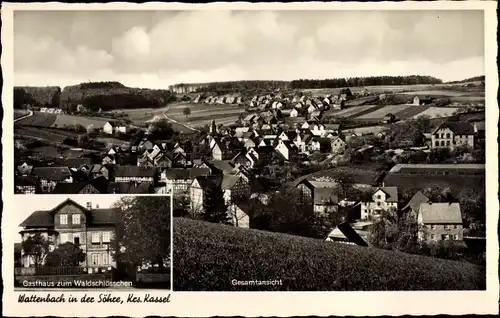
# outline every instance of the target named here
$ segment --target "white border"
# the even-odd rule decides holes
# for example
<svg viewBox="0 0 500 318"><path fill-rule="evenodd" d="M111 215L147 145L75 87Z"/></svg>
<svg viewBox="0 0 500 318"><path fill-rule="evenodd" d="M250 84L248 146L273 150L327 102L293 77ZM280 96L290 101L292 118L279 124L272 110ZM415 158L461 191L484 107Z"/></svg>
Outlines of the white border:
<svg viewBox="0 0 500 318"><path fill-rule="evenodd" d="M18 304L16 295L9 285L12 275L11 246L6 242L2 265L4 284L3 315L30 316L55 315L61 316L72 315L77 311L79 316L100 316L119 315L134 316L157 315L190 316L195 317L221 315L258 316L323 315L396 315L409 314L414 315L429 314L485 314L498 313L499 306L498 261L498 243L497 224L499 212L498 195L498 159L497 128L499 115L496 94L498 86L498 78L496 63L497 48L496 37L496 3L492 1L480 2L445 2L351 3L267 3L263 4L239 3L186 4L174 3L157 3L135 4L126 3L86 4L39 3L23 4L2 3L2 35L3 53L1 61L4 75L3 105L12 105L13 61L12 45L13 41L13 10L222 10L410 10L485 10L485 51L487 152L487 244L487 291L421 292L261 292L186 293L173 291L171 303L164 305L139 304L131 305L96 304L94 308L85 304ZM12 155L13 113L11 107L5 107L2 140L4 148L4 207L2 236L7 238L9 208L13 203Z"/></svg>

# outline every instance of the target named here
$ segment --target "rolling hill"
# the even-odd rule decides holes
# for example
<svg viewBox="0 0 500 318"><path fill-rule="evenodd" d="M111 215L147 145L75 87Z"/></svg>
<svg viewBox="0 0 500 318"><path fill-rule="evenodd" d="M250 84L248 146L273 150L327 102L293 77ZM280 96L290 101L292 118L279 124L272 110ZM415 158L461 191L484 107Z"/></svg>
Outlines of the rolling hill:
<svg viewBox="0 0 500 318"><path fill-rule="evenodd" d="M376 248L352 246L288 235L240 228L178 218L174 218L174 252L173 267L174 291L249 291L253 290L318 291L448 290L484 290L486 285L485 268L470 264L382 250ZM243 281L260 280L281 280L282 285L250 286L234 286L233 280Z"/></svg>

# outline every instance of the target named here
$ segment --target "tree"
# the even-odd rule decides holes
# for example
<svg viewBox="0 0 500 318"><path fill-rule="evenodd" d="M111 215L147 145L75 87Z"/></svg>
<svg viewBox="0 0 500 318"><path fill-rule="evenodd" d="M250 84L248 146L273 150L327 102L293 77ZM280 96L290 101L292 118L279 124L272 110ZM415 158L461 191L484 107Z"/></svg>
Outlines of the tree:
<svg viewBox="0 0 500 318"><path fill-rule="evenodd" d="M47 238L46 238L39 233L34 234L36 235L30 236L21 243L22 248L24 256L30 257L35 266L40 266L44 264L46 258L49 251L49 246L50 244Z"/></svg>
<svg viewBox="0 0 500 318"><path fill-rule="evenodd" d="M250 215L255 216L255 228L268 231L283 233L307 237L322 239L331 231L335 222L336 213L333 212L328 215L322 216L315 214L313 210L313 206L310 198L303 197L301 192L296 189L291 189L283 187L278 192L271 194L266 205L259 200L251 201L255 203L251 207Z"/></svg>
<svg viewBox="0 0 500 318"><path fill-rule="evenodd" d="M145 262L150 262L157 265L162 269L165 265L165 261L169 259L170 254L171 236L171 210L169 197L140 196L136 197L124 197L114 206L121 209L122 215L118 223L116 237L112 239L113 251L113 255L117 262L123 262L138 266Z"/></svg>
<svg viewBox="0 0 500 318"><path fill-rule="evenodd" d="M65 242L67 243L60 244L54 251L50 252L47 256L47 261L46 259L47 266L77 266L81 263L85 261L85 254L82 249L78 246L70 242Z"/></svg>
<svg viewBox="0 0 500 318"><path fill-rule="evenodd" d="M186 118L191 114L191 109L187 107L186 106L183 110L183 114L184 114Z"/></svg>
<svg viewBox="0 0 500 318"><path fill-rule="evenodd" d="M160 120L152 124L152 128L151 133L152 137L161 139L165 139L167 140L173 137L174 131L172 127L172 125L168 120L164 119L165 120Z"/></svg>
<svg viewBox="0 0 500 318"><path fill-rule="evenodd" d="M205 221L214 223L218 223L229 224L231 220L230 216L228 214L228 205L226 204L223 191L220 186L212 185L207 188L207 192L205 194L205 199L203 203L203 211L201 214L201 218Z"/></svg>

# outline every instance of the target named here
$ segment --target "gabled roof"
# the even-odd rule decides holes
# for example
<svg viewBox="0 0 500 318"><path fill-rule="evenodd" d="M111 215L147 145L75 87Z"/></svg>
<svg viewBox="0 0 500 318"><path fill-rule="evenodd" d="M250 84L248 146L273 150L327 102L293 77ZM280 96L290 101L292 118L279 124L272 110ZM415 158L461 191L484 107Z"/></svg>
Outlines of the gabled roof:
<svg viewBox="0 0 500 318"><path fill-rule="evenodd" d="M71 177L71 173L68 167L35 167L32 169L32 173L38 177L44 179L51 181L61 181Z"/></svg>
<svg viewBox="0 0 500 318"><path fill-rule="evenodd" d="M417 212L419 209L421 204L423 203L427 203L430 201L428 197L427 197L420 191L418 191L410 200L407 204L402 210L406 210L408 208L412 208L410 209Z"/></svg>
<svg viewBox="0 0 500 318"><path fill-rule="evenodd" d="M439 130L443 128L447 128L451 130L455 135L473 135L474 133L474 127L471 123L467 122L443 122L431 133L434 134Z"/></svg>
<svg viewBox="0 0 500 318"><path fill-rule="evenodd" d="M349 223L344 221L345 222L340 223L329 235L329 237L343 237L349 241L354 243L359 246L368 246L367 242L361 237L360 233L363 233L365 231L356 231Z"/></svg>
<svg viewBox="0 0 500 318"><path fill-rule="evenodd" d="M72 200L68 198L51 210L45 210L35 211L19 225L22 227L50 227L54 226L54 217L55 213L64 206L70 204L74 205L87 215L87 225L108 224L115 224L120 214L120 210L111 208L105 209L93 209L89 210Z"/></svg>
<svg viewBox="0 0 500 318"><path fill-rule="evenodd" d="M430 203L422 203L420 206L419 213L421 217L424 224L463 224L460 207L459 203Z"/></svg>
<svg viewBox="0 0 500 318"><path fill-rule="evenodd" d="M379 187L375 189L374 193L380 190L381 190L387 195L386 200L388 202L398 202L398 191L397 187Z"/></svg>
<svg viewBox="0 0 500 318"><path fill-rule="evenodd" d="M89 182L91 181L84 181L86 182L70 183L59 183L57 184L52 192L54 194L77 194L88 185L95 189L98 193L99 191Z"/></svg>

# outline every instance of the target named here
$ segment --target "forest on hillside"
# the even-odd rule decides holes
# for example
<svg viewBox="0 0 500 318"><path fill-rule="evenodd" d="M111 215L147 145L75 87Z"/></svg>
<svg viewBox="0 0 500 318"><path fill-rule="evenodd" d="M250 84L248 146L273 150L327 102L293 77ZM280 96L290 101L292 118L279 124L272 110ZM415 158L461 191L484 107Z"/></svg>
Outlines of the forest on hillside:
<svg viewBox="0 0 500 318"><path fill-rule="evenodd" d="M365 77L340 78L324 79L302 79L291 81L291 89L305 89L328 88L355 87L369 86L398 85L434 84L443 84L442 80L429 76L411 75L413 76L387 76Z"/></svg>

